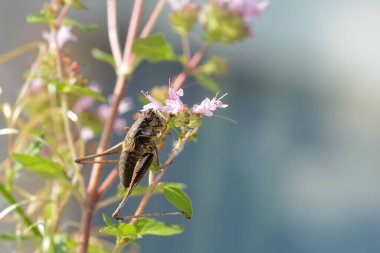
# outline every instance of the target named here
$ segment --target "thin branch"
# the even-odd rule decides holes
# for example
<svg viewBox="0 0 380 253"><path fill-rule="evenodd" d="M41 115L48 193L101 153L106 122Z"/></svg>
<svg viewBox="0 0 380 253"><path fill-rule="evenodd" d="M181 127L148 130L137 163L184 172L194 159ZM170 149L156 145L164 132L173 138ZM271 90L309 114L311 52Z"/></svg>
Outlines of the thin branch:
<svg viewBox="0 0 380 253"><path fill-rule="evenodd" d="M60 26L62 22L70 7L70 5L69 4L65 4L61 9L60 13L59 14L55 20L55 24L58 26Z"/></svg>
<svg viewBox="0 0 380 253"><path fill-rule="evenodd" d="M0 55L0 64L2 64L19 56L30 51L38 48L40 44L39 42L31 42L17 48L10 51L2 55Z"/></svg>
<svg viewBox="0 0 380 253"><path fill-rule="evenodd" d="M190 59L191 55L189 40L188 36L186 35L181 35L181 41L184 54L186 58L186 62L187 61Z"/></svg>
<svg viewBox="0 0 380 253"><path fill-rule="evenodd" d="M116 0L107 0L107 16L108 34L111 50L116 63L117 68L119 68L121 63L121 52L119 40L118 29L118 14L117 16L118 1Z"/></svg>
<svg viewBox="0 0 380 253"><path fill-rule="evenodd" d="M165 6L166 0L159 0L156 5L155 8L150 16L150 17L143 29L140 35L141 38L144 38L148 36L152 30L157 21L158 18L162 11L164 6Z"/></svg>
<svg viewBox="0 0 380 253"><path fill-rule="evenodd" d="M112 184L117 177L118 175L118 169L114 168L103 182L99 188L98 191L98 195L101 196L105 193Z"/></svg>
<svg viewBox="0 0 380 253"><path fill-rule="evenodd" d="M176 90L180 89L184 84L184 83L188 76L197 66L201 61L204 56L204 55L209 48L210 46L209 44L205 44L188 62L185 66L185 70L179 74L173 83L173 89Z"/></svg>
<svg viewBox="0 0 380 253"><path fill-rule="evenodd" d="M142 14L144 0L135 0L134 6L133 7L132 14L129 25L127 37L125 43L124 51L122 60L124 65L129 65L129 67L132 63L128 62L132 52L132 47L133 43L136 38L138 33L138 29L140 21Z"/></svg>

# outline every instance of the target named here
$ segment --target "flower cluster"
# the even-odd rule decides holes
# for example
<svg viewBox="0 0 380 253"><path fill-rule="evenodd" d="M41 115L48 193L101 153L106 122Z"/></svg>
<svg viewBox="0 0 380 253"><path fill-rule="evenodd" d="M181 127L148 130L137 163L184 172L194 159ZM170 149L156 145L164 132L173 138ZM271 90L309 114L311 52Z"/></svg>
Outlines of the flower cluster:
<svg viewBox="0 0 380 253"><path fill-rule="evenodd" d="M172 114L177 114L182 111L189 107L183 103L180 98L184 93L182 88L177 91L170 87L169 90L169 98L165 100L165 106L160 102L154 98L147 92L142 92L146 98L151 102L146 104L141 111L145 111L151 109L161 110L161 111ZM219 98L214 97L213 99L208 98L208 97L203 100L199 105L195 104L190 110L190 112L202 114L206 116L212 116L214 111L218 108L225 108L229 106L223 103L220 99L227 95L227 93Z"/></svg>
<svg viewBox="0 0 380 253"><path fill-rule="evenodd" d="M76 41L77 37L71 33L72 26L62 25L58 30L56 33L56 39L54 34L52 31L48 32L43 32L42 35L45 40L47 40L50 49L53 50L57 48L62 48L65 43L69 41Z"/></svg>
<svg viewBox="0 0 380 253"><path fill-rule="evenodd" d="M199 21L205 33L203 37L210 43L217 42L228 44L236 42L251 36L251 26L248 21L253 17L257 17L266 9L269 4L269 0L215 0L201 6L196 0L167 0L172 9L172 13L170 14L170 18L173 29L180 34L185 35L194 29L193 28L197 20Z"/></svg>

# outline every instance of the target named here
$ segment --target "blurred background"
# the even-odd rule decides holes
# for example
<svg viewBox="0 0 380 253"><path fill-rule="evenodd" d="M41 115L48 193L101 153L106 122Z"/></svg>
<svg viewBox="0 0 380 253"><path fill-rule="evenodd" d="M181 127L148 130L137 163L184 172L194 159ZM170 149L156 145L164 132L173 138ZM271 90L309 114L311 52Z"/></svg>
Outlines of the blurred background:
<svg viewBox="0 0 380 253"><path fill-rule="evenodd" d="M228 96L223 99L230 106L217 113L238 121L238 125L216 117L206 119L206 123L201 129L198 143L189 143L184 151L165 175L164 181L184 182L187 186L186 190L193 202L194 216L190 222L178 217L163 218L170 223L185 223L184 234L168 237L145 236L140 242L143 252L189 253L194 252L256 252L277 253L380 252L380 1L371 0L315 1L274 1L258 20L252 21L256 37L231 46L216 46L209 52L230 59L230 75L218 80L221 86L221 94L228 92ZM69 15L84 23L97 23L100 29L87 34L74 29L79 41L68 44L73 58L79 61L82 73L90 80L102 85L105 93L109 94L115 79L112 68L91 58L91 49L95 47L110 52L106 31L105 1L84 1L91 11L70 11ZM43 1L0 0L0 54L31 41L41 40L41 32L48 29L42 25L30 25L24 20L27 14L39 11ZM136 112L140 106L136 98L141 89L147 90L156 85L163 85L182 69L174 63L154 65L144 63L139 67L128 88L127 95L134 98ZM0 66L0 85L3 89L2 100L13 101L21 86L23 75L36 55L32 53ZM195 85L185 89L184 101L190 104L214 94ZM179 37L170 30L165 13L154 31L163 31L174 46L177 52L181 52ZM150 211L173 210L163 197L154 197L149 206ZM125 32L131 3L120 5L121 30ZM73 207L66 210L67 219L80 220L80 209L73 203ZM101 214L113 212L116 204L97 213L95 223L102 227ZM125 212L132 211L139 199L130 199ZM192 40L193 52L199 45L199 41ZM5 157L5 150L0 146L1 158ZM128 123L132 121L132 112L127 115ZM154 1L146 1L148 10ZM5 206L4 200L0 199L1 207ZM115 142L123 136L115 136ZM108 194L117 189L115 185Z"/></svg>

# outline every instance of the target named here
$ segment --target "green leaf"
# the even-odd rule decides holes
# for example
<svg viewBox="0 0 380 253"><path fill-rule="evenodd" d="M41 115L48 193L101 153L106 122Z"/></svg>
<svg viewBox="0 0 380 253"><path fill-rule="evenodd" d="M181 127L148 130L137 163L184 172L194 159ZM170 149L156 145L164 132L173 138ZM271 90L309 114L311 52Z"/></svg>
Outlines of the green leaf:
<svg viewBox="0 0 380 253"><path fill-rule="evenodd" d="M55 235L54 236L54 253L66 253L67 251L67 244L68 240L66 235L62 234L57 234Z"/></svg>
<svg viewBox="0 0 380 253"><path fill-rule="evenodd" d="M87 88L77 85L68 85L64 83L60 82L52 82L56 87L59 91L61 91L65 93L75 93L81 95L92 97L100 101L101 102L107 102L106 98L98 92L91 89Z"/></svg>
<svg viewBox="0 0 380 253"><path fill-rule="evenodd" d="M192 216L192 206L191 201L187 194L180 188L176 187L172 185L168 185L163 187L163 191L164 195L170 203L174 205L177 209L181 210L186 216L189 220Z"/></svg>
<svg viewBox="0 0 380 253"><path fill-rule="evenodd" d="M106 98L98 92L91 89L76 85L73 85L69 87L71 92L87 96L92 97L104 103L107 102Z"/></svg>
<svg viewBox="0 0 380 253"><path fill-rule="evenodd" d="M227 74L229 68L227 60L223 58L215 56L213 56L210 58L199 67L200 68L202 73L209 76L212 75L216 75L221 76Z"/></svg>
<svg viewBox="0 0 380 253"><path fill-rule="evenodd" d="M19 239L23 240L27 240L36 239L36 237L35 236L21 235L17 235L14 233L7 232L5 233L0 234L0 240L19 240Z"/></svg>
<svg viewBox="0 0 380 253"><path fill-rule="evenodd" d="M64 18L63 20L63 24L69 25L80 29L81 30L85 32L89 32L98 29L98 25L94 24L82 24L78 22L75 20L68 18Z"/></svg>
<svg viewBox="0 0 380 253"><path fill-rule="evenodd" d="M190 121L190 124L189 122L188 127L193 128L199 127L200 126L204 123L203 122L202 120L192 120L194 121Z"/></svg>
<svg viewBox="0 0 380 253"><path fill-rule="evenodd" d="M49 20L48 19L44 14L40 13L32 13L27 16L27 18L26 18L28 23L48 23Z"/></svg>
<svg viewBox="0 0 380 253"><path fill-rule="evenodd" d="M18 153L13 153L13 157L20 163L25 166L25 168L36 173L41 176L47 180L51 180L57 178L64 178L64 169L62 165L49 159L43 157L27 155Z"/></svg>
<svg viewBox="0 0 380 253"><path fill-rule="evenodd" d="M115 236L119 238L125 239L129 239L133 240L138 238L138 233L137 235L136 227L130 224L124 223L120 223L117 227L115 226L108 226L101 229L100 230L99 232Z"/></svg>
<svg viewBox="0 0 380 253"><path fill-rule="evenodd" d="M111 221L109 217L105 214L101 215L103 216L103 219L107 225L107 226L116 227L117 227L116 224Z"/></svg>
<svg viewBox="0 0 380 253"><path fill-rule="evenodd" d="M31 226L31 230L34 234L35 236L42 237L41 233L38 229L37 227L33 226L33 223L31 219L25 212L22 208L18 207L16 207L15 211L17 212L23 221L27 226ZM7 190L0 182L0 193L10 204L14 204L16 203L16 199L15 198L9 190Z"/></svg>
<svg viewBox="0 0 380 253"><path fill-rule="evenodd" d="M201 86L214 92L218 92L220 89L218 84L211 78L206 75L202 74L198 74L194 75L196 79L199 83Z"/></svg>
<svg viewBox="0 0 380 253"><path fill-rule="evenodd" d="M95 48L91 51L93 57L98 60L105 62L111 65L115 68L116 68L115 61L112 55L105 52L99 49Z"/></svg>
<svg viewBox="0 0 380 253"><path fill-rule="evenodd" d="M176 234L182 233L184 228L182 225L169 225L154 219L144 218L140 218L135 224L135 225L137 229L137 233L141 235L151 235L168 236Z"/></svg>
<svg viewBox="0 0 380 253"><path fill-rule="evenodd" d="M88 9L86 5L81 1L77 0L70 0L72 6L77 9Z"/></svg>
<svg viewBox="0 0 380 253"><path fill-rule="evenodd" d="M132 49L136 56L141 59L145 59L153 63L166 60L175 60L175 55L171 46L165 39L164 34L156 34L140 39L136 39L133 45Z"/></svg>

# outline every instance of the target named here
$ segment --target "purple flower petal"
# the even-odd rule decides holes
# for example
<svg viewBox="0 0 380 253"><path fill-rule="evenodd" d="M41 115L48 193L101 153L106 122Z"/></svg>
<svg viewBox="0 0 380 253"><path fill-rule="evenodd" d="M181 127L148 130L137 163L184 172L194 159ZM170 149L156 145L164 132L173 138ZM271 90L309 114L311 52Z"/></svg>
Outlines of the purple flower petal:
<svg viewBox="0 0 380 253"><path fill-rule="evenodd" d="M194 113L199 113L203 114L207 116L212 116L214 111L218 108L225 108L229 106L227 104L223 104L222 101L219 100L228 94L227 93L221 97L218 99L217 100L215 96L211 101L208 97L204 99L201 103L202 104L197 105L197 104L192 107L191 111L196 112Z"/></svg>
<svg viewBox="0 0 380 253"><path fill-rule="evenodd" d="M140 111L145 111L150 109L163 110L164 108L164 106L158 101L151 96L150 96L148 92L141 91L143 94L151 103L144 105L143 109Z"/></svg>
<svg viewBox="0 0 380 253"><path fill-rule="evenodd" d="M62 25L57 32L57 40L58 48L62 48L65 43L69 41L75 41L77 40L76 36L71 33L72 26ZM43 32L42 35L44 39L48 41L50 50L51 49L55 49L57 47L55 41L54 35L52 31L48 32Z"/></svg>

